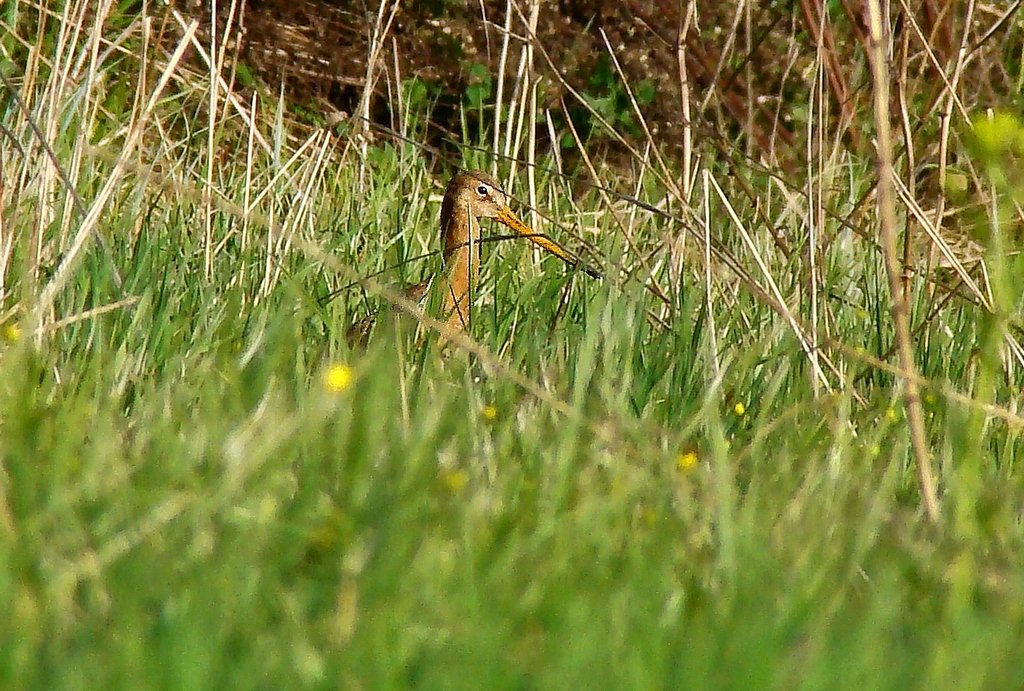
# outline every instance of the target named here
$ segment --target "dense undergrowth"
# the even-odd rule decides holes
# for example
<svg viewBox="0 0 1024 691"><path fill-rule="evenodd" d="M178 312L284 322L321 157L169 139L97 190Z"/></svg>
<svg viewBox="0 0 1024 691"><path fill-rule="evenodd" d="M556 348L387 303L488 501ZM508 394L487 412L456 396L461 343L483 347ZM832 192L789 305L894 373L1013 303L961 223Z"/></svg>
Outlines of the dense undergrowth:
<svg viewBox="0 0 1024 691"><path fill-rule="evenodd" d="M907 277L928 444L941 498L939 521L926 518L906 423L884 266L874 233L875 160L840 151L815 159L812 183L791 183L768 168L703 149L691 181L648 148L632 167L566 170L556 154L511 162L486 155L493 132L466 129L464 159L431 166L415 143L428 126L428 107L405 113L404 140L300 127L273 95L215 91L174 52L151 54L143 23L112 13L101 31L76 33L70 20L6 39L0 284L0 675L3 688L551 688L1018 688L1023 684L1024 606L1019 345L1021 270L1014 248L1020 120L1008 112L955 140L977 182L956 218L972 218L989 272L967 267L980 297L950 269L908 264ZM488 242L470 339L441 350L430 320L384 315L366 350L350 348L343 336L348 323L393 301L395 286L428 277L440 267L436 251L439 196L446 177L458 166L497 167L527 221L600 265L606 278L598 282L517 241Z"/></svg>

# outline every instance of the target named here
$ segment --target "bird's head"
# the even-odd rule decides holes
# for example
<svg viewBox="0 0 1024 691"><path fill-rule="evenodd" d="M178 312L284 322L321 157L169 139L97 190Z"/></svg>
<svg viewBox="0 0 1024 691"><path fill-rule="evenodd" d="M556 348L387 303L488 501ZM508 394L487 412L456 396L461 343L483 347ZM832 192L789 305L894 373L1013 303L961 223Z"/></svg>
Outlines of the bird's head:
<svg viewBox="0 0 1024 691"><path fill-rule="evenodd" d="M522 221L509 207L507 194L496 179L483 171L471 170L456 174L449 183L444 196L441 213L441 231L446 247L446 259L454 248L476 240L478 231L471 219L495 219L518 234L558 257L571 266L579 266L590 275L600 279L600 274L581 262L556 243L545 236L537 233Z"/></svg>
<svg viewBox="0 0 1024 691"><path fill-rule="evenodd" d="M461 172L453 177L447 188L442 206L442 222L454 219L456 209L468 211L468 216L478 219L495 219L519 233L528 236L534 232L520 220L509 208L507 195L498 181L488 174L477 170Z"/></svg>

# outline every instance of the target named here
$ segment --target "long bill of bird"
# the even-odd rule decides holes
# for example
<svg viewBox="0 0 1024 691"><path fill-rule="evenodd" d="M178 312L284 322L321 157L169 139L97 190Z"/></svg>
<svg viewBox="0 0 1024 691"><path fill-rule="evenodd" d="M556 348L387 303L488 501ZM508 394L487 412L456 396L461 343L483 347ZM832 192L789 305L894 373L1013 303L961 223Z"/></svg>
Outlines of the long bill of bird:
<svg viewBox="0 0 1024 691"><path fill-rule="evenodd" d="M473 170L460 173L453 177L446 189L441 210L441 231L444 248L443 254L447 280L444 298L444 310L450 327L460 330L468 326L472 291L479 269L480 219L492 218L573 267L578 267L593 277L600 278L600 274L545 235L534 232L509 208L507 195L495 178L481 171Z"/></svg>
<svg viewBox="0 0 1024 691"><path fill-rule="evenodd" d="M523 237L560 259L571 267L580 269L595 279L603 278L600 273L547 236L536 232L523 222L508 206L508 196L497 180L483 171L471 170L459 173L452 178L446 189L441 211L441 227L442 239L445 244L446 265L448 254L460 243L474 243L479 237L472 237L467 233L458 232L461 227L468 231L472 219L493 218ZM479 225L474 228L479 233Z"/></svg>

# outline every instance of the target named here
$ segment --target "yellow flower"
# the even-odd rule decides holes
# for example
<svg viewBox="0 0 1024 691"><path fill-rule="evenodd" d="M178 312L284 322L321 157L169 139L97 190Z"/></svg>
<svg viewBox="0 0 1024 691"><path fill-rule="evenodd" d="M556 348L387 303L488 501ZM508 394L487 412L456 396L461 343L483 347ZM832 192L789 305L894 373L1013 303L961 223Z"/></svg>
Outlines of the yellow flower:
<svg viewBox="0 0 1024 691"><path fill-rule="evenodd" d="M891 407L886 409L885 414L886 419L890 422L896 422L898 419L898 413L895 408Z"/></svg>
<svg viewBox="0 0 1024 691"><path fill-rule="evenodd" d="M481 417L487 422L495 422L498 418L499 413L497 408L492 405L487 405L482 408L481 413Z"/></svg>
<svg viewBox="0 0 1024 691"><path fill-rule="evenodd" d="M1022 122L1013 114L1006 111L997 111L989 117L985 115L978 115L973 119L974 131L974 137L981 154L991 156L1003 153L1011 148L1017 140L1022 128Z"/></svg>
<svg viewBox="0 0 1024 691"><path fill-rule="evenodd" d="M17 342L21 337L21 329L19 325L13 322L4 326L3 331L3 339L9 342Z"/></svg>
<svg viewBox="0 0 1024 691"><path fill-rule="evenodd" d="M645 527L652 527L655 523L657 519L657 516L654 510L646 506L641 506L639 510L639 517Z"/></svg>
<svg viewBox="0 0 1024 691"><path fill-rule="evenodd" d="M735 414L740 417L744 416L746 411L745 406L742 402L737 402L733 408Z"/></svg>
<svg viewBox="0 0 1024 691"><path fill-rule="evenodd" d="M697 464L698 458L698 454L694 451L691 450L683 453L678 456L676 460L676 466L681 471L686 471L691 469Z"/></svg>
<svg viewBox="0 0 1024 691"><path fill-rule="evenodd" d="M464 490L467 485L469 480L468 475L464 470L447 470L441 472L441 479L445 486L454 494L459 494Z"/></svg>
<svg viewBox="0 0 1024 691"><path fill-rule="evenodd" d="M345 364L335 364L329 368L324 377L326 387L333 392L340 393L350 388L354 380L354 373L351 367Z"/></svg>

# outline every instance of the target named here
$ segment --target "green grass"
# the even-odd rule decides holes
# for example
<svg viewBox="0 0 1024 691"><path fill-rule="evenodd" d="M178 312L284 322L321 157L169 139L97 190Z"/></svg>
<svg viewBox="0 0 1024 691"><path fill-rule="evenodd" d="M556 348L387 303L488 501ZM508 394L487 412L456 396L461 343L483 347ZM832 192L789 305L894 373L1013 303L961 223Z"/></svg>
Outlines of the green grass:
<svg viewBox="0 0 1024 691"><path fill-rule="evenodd" d="M598 283L514 242L488 244L472 334L479 352L440 348L411 318L383 319L366 351L352 351L341 336L350 321L383 304L376 284L351 288L323 306L318 299L355 279L435 248L440 169L428 170L416 147L379 142L362 158L353 144L288 127L266 102L256 125L270 145L246 162L247 129L230 109L209 152L200 95L184 93L156 107L98 226L110 253L92 237L49 306L37 302L82 223L13 101L4 95L2 119L22 139L23 153L4 137L3 244L11 238L0 297L0 685L4 688L479 688L992 689L1024 686L1024 585L1020 427L949 396L946 387L1006 409L1020 396L1020 374L1000 356L1000 328L1020 318L1016 304L994 319L955 299L917 336L917 357L930 382L924 401L944 513L939 527L924 518L898 390L891 375L839 350L824 349L843 373L815 395L809 361L785 319L760 302L737 276L719 267L707 294L700 247L692 239L668 261L682 224L622 203L609 210L596 192L573 192L548 173L538 173L539 210L594 242L609 278ZM854 238L821 252L819 295L832 337L880 358L893 342L885 277L877 250ZM118 160L129 113L94 110L69 94L52 147L90 208ZM773 250L751 204L731 185L725 191L759 242L786 302L805 324L811 317L804 263ZM847 158L826 203L843 214L871 187L872 162ZM760 200L799 248L807 231L769 182L748 170ZM713 205L711 235L760 281L758 268L720 204ZM381 275L384 285L428 277L440 263L436 256ZM917 321L933 308L932 286L917 273L912 284ZM352 368L352 386L332 392L325 376L335 364ZM654 266L642 269L612 211ZM214 191L204 184L208 157L227 152L215 165ZM129 297L135 301L99 315L82 314ZM726 185L725 166L710 158L706 166ZM266 191L247 219L236 209ZM668 307L645 290L644 281L666 292ZM561 227L544 225L562 242L575 244ZM285 168L307 136L315 141ZM648 179L651 200L666 191Z"/></svg>

